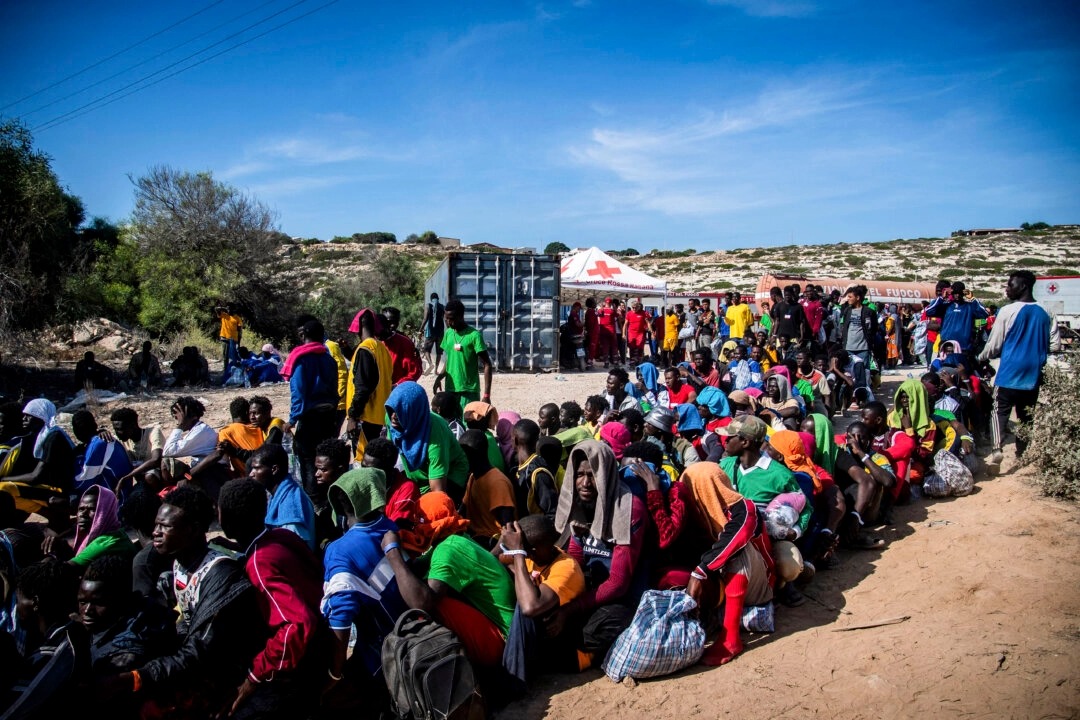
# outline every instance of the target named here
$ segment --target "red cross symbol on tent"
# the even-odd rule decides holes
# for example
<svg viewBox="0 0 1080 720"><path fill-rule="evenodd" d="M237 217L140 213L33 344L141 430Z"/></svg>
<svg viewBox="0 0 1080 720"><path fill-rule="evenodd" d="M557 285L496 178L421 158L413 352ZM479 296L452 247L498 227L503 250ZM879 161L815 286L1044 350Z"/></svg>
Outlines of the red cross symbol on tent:
<svg viewBox="0 0 1080 720"><path fill-rule="evenodd" d="M595 264L594 268L587 271L587 275L592 276L598 275L607 280L613 279L616 274L621 274L621 269L617 266L609 267L605 260L600 260Z"/></svg>
<svg viewBox="0 0 1080 720"><path fill-rule="evenodd" d="M1059 289L1057 283L1052 283L1046 287L1049 294L1055 294Z"/></svg>

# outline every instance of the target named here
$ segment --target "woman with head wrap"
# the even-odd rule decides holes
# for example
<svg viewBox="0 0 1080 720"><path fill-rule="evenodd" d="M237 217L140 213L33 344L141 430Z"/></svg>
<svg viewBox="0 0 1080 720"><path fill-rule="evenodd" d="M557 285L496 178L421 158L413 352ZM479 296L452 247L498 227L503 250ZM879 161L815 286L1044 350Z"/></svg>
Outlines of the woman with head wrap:
<svg viewBox="0 0 1080 720"><path fill-rule="evenodd" d="M703 618L723 601L724 607L721 631L715 642L703 655L701 662L707 665L725 664L741 652L740 625L744 604L759 605L772 599L773 567L768 538L765 534L754 503L734 490L726 473L715 463L703 462L688 468L681 479L690 489L694 517L701 531L712 540L712 547L704 553L690 576L686 591L704 609Z"/></svg>
<svg viewBox="0 0 1080 720"><path fill-rule="evenodd" d="M811 413L803 422L801 426L805 431L813 436L815 448L813 455L814 462L823 467L830 475L834 473L837 454L839 449L836 443L831 420L823 414L817 413Z"/></svg>
<svg viewBox="0 0 1080 720"><path fill-rule="evenodd" d="M0 491L9 493L14 498L17 511L28 513L39 513L48 510L50 498L63 499L72 488L75 474L75 456L74 447L67 435L57 424L55 404L45 399L34 399L23 407L23 436L19 455L9 473L0 484Z"/></svg>
<svg viewBox="0 0 1080 720"><path fill-rule="evenodd" d="M441 492L428 492L420 500L420 523L415 530L430 539L432 549L426 579L420 578L406 562L401 550L398 533L388 531L383 539L383 549L405 602L409 607L427 611L458 636L470 661L482 666L495 666L501 663L506 636L513 618L515 603L513 581L498 559L463 534L469 523L457 515L453 499Z"/></svg>
<svg viewBox="0 0 1080 720"><path fill-rule="evenodd" d="M909 378L903 382L894 394L893 410L886 416L890 434L903 433L915 444L915 450L911 457L910 472L906 473L901 470L901 464L897 464L897 483L893 490L893 498L900 498L905 484L905 474L913 482L921 482L930 465L937 437L937 426L932 416L933 406L925 387L919 378Z"/></svg>
<svg viewBox="0 0 1080 720"><path fill-rule="evenodd" d="M336 523L345 533L328 545L324 557L324 594L320 608L334 635L329 667L332 678L344 675L351 632L355 629L357 639L350 663L359 666L355 675L359 678L374 678L381 670L381 645L399 616L407 609L380 545L385 534L396 529L396 525L384 515L387 494L385 474L377 468L359 468L343 473L329 488L328 497Z"/></svg>
<svg viewBox="0 0 1080 720"><path fill-rule="evenodd" d="M431 411L426 392L416 382L406 381L397 386L390 394L385 405L385 422L389 437L400 453L406 477L417 482L425 493L427 488L448 493L459 502L463 496L468 477L468 463L465 455L444 419Z"/></svg>
<svg viewBox="0 0 1080 720"><path fill-rule="evenodd" d="M552 621L556 631L565 629L568 653L567 664L573 666L572 657L576 657L577 669L586 669L596 659L602 659L618 635L629 625L647 580L641 557L644 546L648 519L645 503L632 495L619 479L617 459L608 445L592 440L584 440L571 450L567 467L571 477L562 486L555 522L556 529L561 533L560 544L581 565L586 577L586 591L574 601L561 607Z"/></svg>

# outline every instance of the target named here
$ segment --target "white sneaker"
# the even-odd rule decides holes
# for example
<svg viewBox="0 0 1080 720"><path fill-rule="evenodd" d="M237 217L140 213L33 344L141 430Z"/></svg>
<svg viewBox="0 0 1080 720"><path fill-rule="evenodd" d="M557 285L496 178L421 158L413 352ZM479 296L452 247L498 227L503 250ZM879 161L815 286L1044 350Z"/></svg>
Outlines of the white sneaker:
<svg viewBox="0 0 1080 720"><path fill-rule="evenodd" d="M1000 466L1004 459L1003 454L1001 450L995 450L986 458L985 462L987 465Z"/></svg>

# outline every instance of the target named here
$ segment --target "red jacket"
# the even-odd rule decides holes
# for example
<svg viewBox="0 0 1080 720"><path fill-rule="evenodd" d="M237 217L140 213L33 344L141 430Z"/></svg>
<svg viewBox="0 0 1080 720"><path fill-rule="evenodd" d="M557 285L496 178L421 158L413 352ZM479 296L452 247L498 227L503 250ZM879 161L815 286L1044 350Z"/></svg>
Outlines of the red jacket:
<svg viewBox="0 0 1080 720"><path fill-rule="evenodd" d="M322 620L319 610L322 594L321 566L304 541L291 531L283 529L270 529L258 537L248 549L245 571L258 596L258 605L271 634L263 650L254 658L249 676L256 682L272 680L276 673L290 673L296 671L319 631Z"/></svg>
<svg viewBox="0 0 1080 720"><path fill-rule="evenodd" d="M410 338L398 332L394 332L387 338L383 342L391 358L393 367L392 376L392 384L396 385L404 381L418 381L422 375L422 364L418 350Z"/></svg>

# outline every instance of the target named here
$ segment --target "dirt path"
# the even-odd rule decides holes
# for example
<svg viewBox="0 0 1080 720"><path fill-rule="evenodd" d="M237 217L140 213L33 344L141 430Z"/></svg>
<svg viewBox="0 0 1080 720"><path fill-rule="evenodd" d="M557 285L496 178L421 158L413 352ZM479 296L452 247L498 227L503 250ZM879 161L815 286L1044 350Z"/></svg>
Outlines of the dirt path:
<svg viewBox="0 0 1080 720"><path fill-rule="evenodd" d="M649 717L655 719L728 716L893 718L927 714L931 717L1080 717L1080 508L1040 498L1021 472L978 483L976 493L966 498L926 501L895 510L896 525L883 531L889 546L881 552L844 553L840 567L819 574L805 592L810 599L803 607L777 612L777 633L749 637L745 654L726 667L710 669L698 667L675 676L631 686L614 684L596 670L580 676L542 677L530 696L499 714L507 718ZM496 375L493 393L495 404L533 418L541 403L583 399L602 390L605 374L596 372L585 375ZM258 390L196 392L208 406L207 422L218 427L226 422L228 401L237 394L266 394L273 400L277 414L287 414L288 388L282 385ZM136 408L144 419L171 427L167 411L175 393L120 402ZM908 615L912 617L901 624L839 633L838 629ZM99 418L119 404L98 409Z"/></svg>

